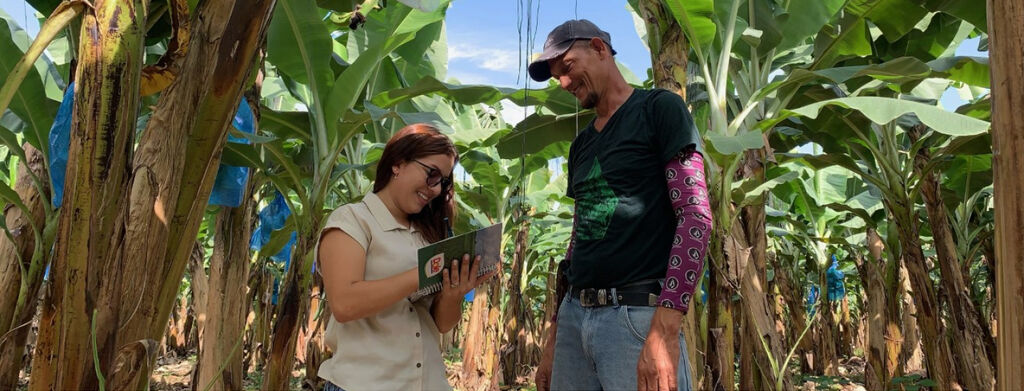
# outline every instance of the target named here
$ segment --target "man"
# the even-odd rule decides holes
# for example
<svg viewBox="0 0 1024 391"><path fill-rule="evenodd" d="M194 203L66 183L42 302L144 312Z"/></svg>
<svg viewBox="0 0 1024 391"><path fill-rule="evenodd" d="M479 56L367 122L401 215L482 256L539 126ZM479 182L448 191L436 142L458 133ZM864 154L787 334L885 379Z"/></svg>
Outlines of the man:
<svg viewBox="0 0 1024 391"><path fill-rule="evenodd" d="M638 90L627 84L615 64L610 35L587 20L570 20L555 28L547 37L542 54L528 66L531 77L540 82L554 77L563 89L575 95L583 108L594 109L597 117L580 132L570 147L567 194L576 200L572 235L566 258L559 267L560 303L536 378L539 390L618 390L622 389L663 390L690 389L691 385L685 342L679 330L701 272L712 225L698 137L692 118L680 96L664 90Z"/></svg>

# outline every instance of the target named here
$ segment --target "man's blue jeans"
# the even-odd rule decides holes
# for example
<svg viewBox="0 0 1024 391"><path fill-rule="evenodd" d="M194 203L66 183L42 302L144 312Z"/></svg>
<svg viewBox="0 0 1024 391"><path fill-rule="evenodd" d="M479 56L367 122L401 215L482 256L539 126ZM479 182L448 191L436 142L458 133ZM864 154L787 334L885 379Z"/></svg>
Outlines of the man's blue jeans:
<svg viewBox="0 0 1024 391"><path fill-rule="evenodd" d="M637 390L637 364L656 307L620 305L616 302L611 305L585 308L580 305L579 299L566 296L559 307L551 386L551 390ZM679 391L691 389L691 376L687 358L685 340L680 332L679 345L680 356L677 374L677 383Z"/></svg>

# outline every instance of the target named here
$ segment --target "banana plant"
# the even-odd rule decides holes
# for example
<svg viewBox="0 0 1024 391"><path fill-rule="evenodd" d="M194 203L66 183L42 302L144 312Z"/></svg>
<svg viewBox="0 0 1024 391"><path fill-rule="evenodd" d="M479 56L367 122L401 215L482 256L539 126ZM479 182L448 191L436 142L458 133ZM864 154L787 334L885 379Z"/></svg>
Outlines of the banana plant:
<svg viewBox="0 0 1024 391"><path fill-rule="evenodd" d="M871 37L865 33L868 22L884 24L885 39L902 45L921 37L918 24L929 25L952 24L955 34L927 34L931 41L947 47L956 45L975 29L968 23L962 23L960 17L977 17L977 12L964 12L966 2L950 2L922 7L903 2L895 6L911 9L913 17L895 18L882 10L882 1L793 1L780 4L770 2L706 1L667 3L689 38L709 100L707 109L694 108L699 122L708 121L705 134L713 169L710 186L711 197L718 200L714 208L718 227L730 227L737 213L731 213L727 197L714 197L731 188L732 175L739 166L744 151L762 148L766 137L773 139L776 121L787 116L785 112L802 86L821 82L822 75L841 77L867 76L871 79L888 79L908 73L904 71L893 73L868 69L871 64L839 64L855 56L871 55ZM951 71L967 77L949 62L929 65L921 75ZM786 76L771 81L771 75L779 70ZM934 59L941 56L941 51L921 58ZM882 61L896 58L885 54ZM937 17L929 12L942 12ZM862 67L850 70L850 65Z"/></svg>
<svg viewBox="0 0 1024 391"><path fill-rule="evenodd" d="M299 326L308 314L309 301L299 299L309 292L312 276L307 272L312 266L312 250L320 224L329 211L327 201L347 202L353 199L337 199L338 192L331 190L340 172L346 171L344 154L349 162L361 160L359 154L365 151L359 134L383 121L387 113L374 112L358 99L363 96L371 96L382 71L395 75L393 52L414 41L421 29L441 22L448 4L446 0L426 12L400 3L377 7L376 0L365 3L367 22L360 29L349 32L337 30L335 39L330 30L336 27L329 17L336 11L323 11L311 0L286 0L278 2L268 33L268 60L273 66L290 96L305 108L305 113L292 111L268 112L268 129L276 136L258 140L258 148L232 148L232 157L249 165L271 170L270 181L286 198L294 214L293 223L297 238L283 288L275 329L280 335L274 339L263 385L265 389L287 388ZM288 119L301 119L296 124ZM351 197L355 192L345 192Z"/></svg>
<svg viewBox="0 0 1024 391"><path fill-rule="evenodd" d="M31 45L28 34L0 11L0 52L3 58L0 62L0 79L5 80L0 91L0 145L4 150L5 179L0 184L0 209L5 210L4 217L0 217L0 228L3 232L0 244L0 292L0 341L0 388L16 386L18 379L18 371L23 366L22 353L30 330L26 326L35 312L39 289L42 284L44 273L50 262L50 251L55 240L58 211L50 201L51 188L50 183L47 135L57 113L58 103L48 98L46 91L50 86L59 91L58 81L62 84L54 64L42 51L48 42L64 40L54 37L64 22L59 19L43 26L41 32L44 38ZM72 18L77 14L74 7L65 7L65 19Z"/></svg>
<svg viewBox="0 0 1024 391"><path fill-rule="evenodd" d="M268 98L263 122L274 138L257 140L259 148L228 146L224 159L258 166L272 174L268 176L277 189L289 195L299 241L293 256L293 269L308 270L314 234L326 212L335 205L356 199L363 194L369 183L366 176L391 134L403 125L416 122L432 122L448 132L456 125L455 138L486 138L490 136L473 116L462 115L468 106L480 103L495 105L502 99L513 96L519 91L483 86L458 86L441 82L444 47L442 21L447 0L428 13L396 3L375 10L376 2L364 2L365 24L350 32L344 17L353 17L331 5L329 11L317 10L311 1L287 1L279 3L277 16L272 23L268 45L269 60L277 77L264 95ZM549 106L558 106L550 90L523 92L535 102L550 101ZM307 280L294 285L302 292L309 288ZM563 107L567 97L560 95ZM298 106L306 112L293 111Z"/></svg>
<svg viewBox="0 0 1024 391"><path fill-rule="evenodd" d="M839 165L853 172L879 192L898 232L900 248L914 281L915 299L919 310L938 315L932 282L925 267L915 204L921 188L922 175L915 172L912 159L929 140L941 142L922 172L930 173L944 156L948 156L973 136L987 132L987 122L944 110L934 105L889 97L884 87L901 88L900 80L875 80L848 92L855 96L845 96L846 92L840 88L825 89L819 87L805 88L803 99L812 99L816 101L788 112L783 116L800 115L798 127L806 132L806 138L823 146L827 155L803 156L804 160L818 167ZM958 378L953 370L946 340L939 338L941 327L936 317L918 316L918 323L924 335L929 370L940 384L953 384L961 380L973 384L986 384L984 379ZM918 140L911 141L903 129L916 123L925 125L930 131ZM847 92L853 88L848 81L844 86Z"/></svg>
<svg viewBox="0 0 1024 391"><path fill-rule="evenodd" d="M986 296L986 289L994 283L994 270L993 263L985 253L986 245L991 242L994 231L994 217L992 211L992 189L991 184L971 194L954 208L952 219L952 227L956 236L957 252L958 258L964 260L963 266L963 276L970 277L972 293L977 309L987 308L982 313L989 313L993 305ZM977 261L982 257L986 258L984 263Z"/></svg>
<svg viewBox="0 0 1024 391"><path fill-rule="evenodd" d="M774 85L769 82L772 72L808 63L807 48L817 33L842 7L843 1L796 1L780 4L766 2L745 2L704 0L695 2L667 2L668 6L689 40L699 70L697 77L708 97L707 104L694 106L694 115L707 143L706 158L709 162L709 190L717 233L712 241L731 235L741 213L729 195L733 190L737 172L746 160L744 189L757 189L747 203L753 216L764 215L761 194L783 181L765 177L763 162L770 160L771 150L766 147L764 130L771 127L757 127L758 122L774 116L792 99L793 93L772 94ZM774 369L784 353L778 336L772 336L770 321L752 316L756 336L769 335L767 353L757 352L757 360L764 383L775 385L780 371ZM710 257L712 267L745 279L744 260L730 258L722 243L713 242ZM751 291L749 300L744 300L745 311L754 314L763 312L757 308L767 306L763 292ZM728 241L756 243L759 239L754 238L741 240L736 236ZM759 284L731 281L731 286L755 286ZM763 263L764 254L752 254L757 264ZM722 364L724 373L717 375L727 379L730 368ZM731 354L722 352L723 361L730 361ZM719 325L728 329L727 320ZM742 235L759 235L755 231Z"/></svg>
<svg viewBox="0 0 1024 391"><path fill-rule="evenodd" d="M502 348L502 361L533 365L539 360L539 332L544 316L541 312L547 293L547 273L552 257L564 253L571 226L570 200L564 196L566 184L564 175L552 179L549 169L552 160L567 153L565 142L552 144L535 153L508 159L501 158L499 138L514 131L506 128L488 138L468 143L464 140L456 139L457 147L466 149L461 163L467 176L461 183L458 202L462 210L468 212L475 226L495 220L503 221L505 228L505 253L507 261L504 284L506 292L496 304L500 306L502 314L500 324L505 324L503 344L511 348ZM502 370L506 385L525 375L522 365L505 365ZM537 283L545 284L538 291Z"/></svg>
<svg viewBox="0 0 1024 391"><path fill-rule="evenodd" d="M865 226L874 226L881 217L881 204L877 197L872 196L862 181L843 168L834 166L817 169L800 160L783 160L779 168L787 168L799 173L799 179L773 189L773 200L775 208L782 208L773 219L782 225L774 228L773 233L782 237L773 240L777 248L785 248L790 253L795 249L778 241L790 241L798 243L800 253L807 262L804 268L803 280L793 270L775 269L775 276L781 276L787 284L803 281L812 286L820 287L820 298L828 297L829 292L825 277L831 254L838 254L843 260L842 265L848 273L852 263L847 256L852 243L857 243L864 234L852 232L862 231ZM822 299L818 307L822 312L821 326L823 330L815 335L816 341L802 346L802 350L809 350L811 345L816 347L815 359L820 359L814 369L823 370L825 375L835 375L838 368L837 342L834 338L835 332L834 305ZM800 311L799 302L789 299L790 311ZM799 331L803 318L798 316L793 332ZM806 357L802 357L803 368L807 368ZM788 292L800 291L790 287L786 287Z"/></svg>

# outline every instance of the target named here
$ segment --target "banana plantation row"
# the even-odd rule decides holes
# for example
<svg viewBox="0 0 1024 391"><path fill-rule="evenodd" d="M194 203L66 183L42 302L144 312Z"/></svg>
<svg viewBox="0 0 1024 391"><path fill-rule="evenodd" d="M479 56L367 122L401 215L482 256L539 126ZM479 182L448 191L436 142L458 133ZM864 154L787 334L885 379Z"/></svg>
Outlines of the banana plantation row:
<svg viewBox="0 0 1024 391"><path fill-rule="evenodd" d="M145 388L160 354L197 352L193 389L323 387L316 368L330 353L322 340L328 315L320 278L314 271L314 245L330 211L367 193L384 145L394 132L409 123L432 122L450 136L461 156L456 182L457 233L503 221L504 272L464 306L463 321L441 340L453 385L464 391L530 384L554 310L554 273L570 239L573 207L562 171L548 168L565 155L578 127L595 116L554 83L533 90L445 82L448 57L444 23L450 0L253 0L249 1L29 0L47 18L34 41L7 16L0 17L0 146L4 234L0 239L0 389L14 389L27 376L29 389ZM1020 285L1024 207L1017 198L1024 161L1022 119L1024 6L1010 0L876 0L629 0L653 61L649 80L629 80L637 87L660 87L684 96L703 138L714 225L705 275L684 326L695 389L794 389L809 375L840 376L840 363L856 357L864 362L863 375L845 376L873 390L907 387L990 390L1021 382L1022 300ZM514 127L498 114L510 102L536 111ZM955 51L968 38L992 58L956 56ZM967 102L950 112L937 103L948 90ZM305 368L305 378L292 379L295 368Z"/></svg>

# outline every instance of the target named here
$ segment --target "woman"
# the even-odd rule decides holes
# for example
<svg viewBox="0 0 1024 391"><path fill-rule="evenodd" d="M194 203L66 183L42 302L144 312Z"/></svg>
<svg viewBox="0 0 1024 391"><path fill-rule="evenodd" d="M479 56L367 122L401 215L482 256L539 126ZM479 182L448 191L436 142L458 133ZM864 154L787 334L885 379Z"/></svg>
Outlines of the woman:
<svg viewBox="0 0 1024 391"><path fill-rule="evenodd" d="M401 129L388 141L378 165L373 191L365 195L362 201L341 206L330 215L321 233L317 254L332 317L326 330L326 341L335 354L319 367L318 376L328 381L325 390L450 390L439 346L440 334L451 330L461 317L461 305L464 295L491 275L477 277L477 266L470 267L468 254L443 272L443 288L439 294L412 301L408 298L418 289L416 250L425 245L443 239L448 231L448 218L453 216L454 208L451 175L458 155L451 141L434 127L426 124L414 124Z"/></svg>

